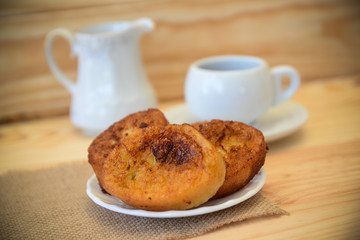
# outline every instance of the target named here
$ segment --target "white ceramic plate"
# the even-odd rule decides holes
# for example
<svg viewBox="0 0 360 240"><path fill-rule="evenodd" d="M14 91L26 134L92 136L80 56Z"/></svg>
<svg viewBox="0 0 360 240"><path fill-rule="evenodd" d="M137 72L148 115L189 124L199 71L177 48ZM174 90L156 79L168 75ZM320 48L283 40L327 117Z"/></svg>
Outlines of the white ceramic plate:
<svg viewBox="0 0 360 240"><path fill-rule="evenodd" d="M287 136L295 132L308 120L309 114L306 108L300 104L294 102L288 101L276 107L271 108L271 109L256 121L257 122L252 125L257 128L263 132L265 139L268 142L274 141ZM190 111L187 105L185 104L180 104L165 110L164 113L170 123L182 124L183 123L188 123L190 124L198 121L194 115Z"/></svg>
<svg viewBox="0 0 360 240"><path fill-rule="evenodd" d="M185 217L205 214L221 210L233 206L242 202L248 199L256 194L263 186L265 182L266 177L266 173L264 169L261 169L257 175L242 189L226 197L214 200L210 200L196 208L188 210L177 210L157 212L138 209L131 207L127 205L117 198L103 192L100 187L97 180L96 176L94 175L88 180L87 185L87 193L90 198L97 204L109 210L125 214L144 217L163 218L170 218Z"/></svg>

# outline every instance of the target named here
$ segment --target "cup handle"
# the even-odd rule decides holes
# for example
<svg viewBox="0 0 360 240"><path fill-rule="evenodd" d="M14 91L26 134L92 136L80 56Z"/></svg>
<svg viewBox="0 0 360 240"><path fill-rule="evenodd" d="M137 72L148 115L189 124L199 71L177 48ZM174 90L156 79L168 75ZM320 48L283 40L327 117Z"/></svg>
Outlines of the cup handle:
<svg viewBox="0 0 360 240"><path fill-rule="evenodd" d="M300 85L300 76L297 71L293 67L289 66L278 66L273 68L272 69L271 71L274 78L274 87L275 91L273 105L274 106L278 105L283 102L287 100L292 96L293 96L298 89ZM284 76L289 76L290 78L290 83L288 87L284 89L282 86L282 80Z"/></svg>
<svg viewBox="0 0 360 240"><path fill-rule="evenodd" d="M57 37L64 37L70 43L71 51L71 57L75 56L74 50L75 40L72 33L69 31L65 29L54 29L47 34L45 41L45 53L47 62L50 69L53 74L65 88L67 88L71 94L73 94L75 89L75 84L65 76L55 63L52 50L54 41Z"/></svg>

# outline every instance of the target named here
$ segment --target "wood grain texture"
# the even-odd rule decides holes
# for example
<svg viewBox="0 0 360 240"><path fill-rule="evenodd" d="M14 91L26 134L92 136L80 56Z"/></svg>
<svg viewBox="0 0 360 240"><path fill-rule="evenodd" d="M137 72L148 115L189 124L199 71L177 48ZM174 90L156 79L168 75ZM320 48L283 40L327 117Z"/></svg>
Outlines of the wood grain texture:
<svg viewBox="0 0 360 240"><path fill-rule="evenodd" d="M110 0L102 1L97 0L85 1L57 1L56 3L40 0L34 1L1 1L0 13L0 122L15 121L50 116L68 114L71 96L56 80L49 71L44 56L43 44L46 33L55 28L62 27L75 31L87 25L108 21L131 20L141 17L151 17L156 23L156 28L152 33L144 35L142 42L142 51L144 66L160 100L165 101L183 98L183 88L187 69L192 62L203 57L224 54L238 54L255 55L265 58L271 66L288 63L298 69L304 82L334 76L344 76L359 73L360 49L360 6L356 1L344 0L308 0L240 1L230 0L192 1L188 0L114 1ZM70 78L76 79L77 60L69 57L69 45L63 40L55 41L54 54L59 65Z"/></svg>
<svg viewBox="0 0 360 240"><path fill-rule="evenodd" d="M360 239L360 190L359 186L360 178L360 75L329 78L304 83L294 97L294 101L301 103L307 108L310 114L309 120L300 130L289 136L269 144L269 152L264 166L267 173L267 179L262 191L266 196L289 212L289 216L259 218L239 223L233 223L198 237L195 239L255 239L259 240L286 239L325 239L329 240ZM87 161L87 148L93 139L83 135L73 127L67 116L44 119L34 121L10 124L0 126L0 175L10 170L45 168L57 164L74 161ZM164 109L172 105L167 103L160 106Z"/></svg>

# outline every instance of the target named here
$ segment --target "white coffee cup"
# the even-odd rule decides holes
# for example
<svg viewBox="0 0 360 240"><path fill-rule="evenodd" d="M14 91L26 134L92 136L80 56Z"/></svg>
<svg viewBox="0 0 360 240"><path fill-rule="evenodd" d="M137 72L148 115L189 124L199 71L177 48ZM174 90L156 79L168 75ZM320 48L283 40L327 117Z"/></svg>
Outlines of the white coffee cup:
<svg viewBox="0 0 360 240"><path fill-rule="evenodd" d="M267 64L263 59L251 56L231 55L226 55L202 59L192 64L189 68L185 84L185 97L188 107L197 119L204 120L218 119L240 121L248 124L253 122L267 111L271 107L282 103L292 97L299 87L300 83L300 77L297 71L291 66L278 66L270 69ZM289 77L290 81L289 85L283 89L283 80L285 76Z"/></svg>

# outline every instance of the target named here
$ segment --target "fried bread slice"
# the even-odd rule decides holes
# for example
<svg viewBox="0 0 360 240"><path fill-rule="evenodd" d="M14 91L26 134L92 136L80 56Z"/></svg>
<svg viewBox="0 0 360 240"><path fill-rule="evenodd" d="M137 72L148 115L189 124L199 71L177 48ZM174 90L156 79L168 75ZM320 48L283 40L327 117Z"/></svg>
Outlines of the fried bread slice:
<svg viewBox="0 0 360 240"><path fill-rule="evenodd" d="M223 158L226 164L226 175L224 184L220 188L214 197L214 199L223 197L233 193L242 188L256 175L263 165L264 163L267 151L267 147L262 132L253 127L240 122L216 120L208 121L194 123L192 126L196 129L215 146L217 151Z"/></svg>
<svg viewBox="0 0 360 240"><path fill-rule="evenodd" d="M177 210L182 210L195 207L209 200L218 190L225 180L225 164L223 160L217 153L215 147L190 125L184 125L170 125L163 127L149 127L137 130L127 137L116 147L105 161L103 172L104 179L103 186L106 191L131 206L142 209L154 211Z"/></svg>
<svg viewBox="0 0 360 240"><path fill-rule="evenodd" d="M149 126L165 126L169 124L167 119L161 111L157 109L149 109L147 110L138 112L131 114L119 121L110 126L109 128L97 136L90 145L88 149L88 161L91 165L96 175L100 185L102 188L102 172L103 166L105 159L109 156L111 152L125 137L133 132L139 128L145 128Z"/></svg>

